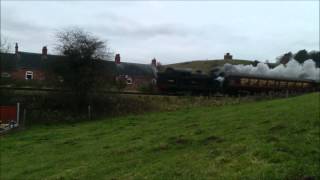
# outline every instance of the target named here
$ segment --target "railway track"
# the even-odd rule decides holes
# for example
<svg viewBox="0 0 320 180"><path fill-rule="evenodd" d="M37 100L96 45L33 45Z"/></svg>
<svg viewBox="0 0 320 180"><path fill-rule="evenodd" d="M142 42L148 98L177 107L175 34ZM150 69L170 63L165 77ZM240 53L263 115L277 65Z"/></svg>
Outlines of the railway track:
<svg viewBox="0 0 320 180"><path fill-rule="evenodd" d="M71 90L52 88L43 88L25 87L0 87L1 92L2 91L19 92L33 92L35 93L40 92L38 93L47 92L66 92L67 94ZM127 95L144 95L161 96L183 96L180 94L171 94L153 93L136 92L130 91L108 91L100 90L102 91L98 91L98 93L112 94Z"/></svg>
<svg viewBox="0 0 320 180"><path fill-rule="evenodd" d="M24 93L24 92L29 93L38 93L57 92L65 92L67 93L71 91L65 89L49 88L44 88L26 87L8 87L0 86L0 91L7 91L11 92ZM181 93L147 93L143 92L125 91L108 91L100 90L102 91L98 91L98 93L112 94L121 95L134 95L153 96L186 96L185 94ZM222 95L211 95L211 97L225 97Z"/></svg>

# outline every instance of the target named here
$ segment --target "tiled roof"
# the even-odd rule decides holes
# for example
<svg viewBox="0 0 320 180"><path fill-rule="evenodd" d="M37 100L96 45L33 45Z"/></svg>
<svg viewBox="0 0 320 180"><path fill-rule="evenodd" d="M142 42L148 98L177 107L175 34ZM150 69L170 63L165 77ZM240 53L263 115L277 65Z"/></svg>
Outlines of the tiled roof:
<svg viewBox="0 0 320 180"><path fill-rule="evenodd" d="M52 62L56 60L62 59L65 57L61 56L53 55L48 55L47 54L46 59L43 59L41 54L25 52L19 52L18 55L10 53L1 53L1 70L4 71L9 71L11 70L24 68L29 69L43 69L45 65Z"/></svg>
<svg viewBox="0 0 320 180"><path fill-rule="evenodd" d="M47 58L45 59L42 58L42 54L33 53L25 52L19 52L18 55L10 53L1 53L1 71L10 71L23 68L30 69L43 69L47 66L52 64L52 62L59 60L65 60L66 56L52 55L47 55ZM107 71L111 71L119 75L142 76L154 77L156 72L154 68L149 64L143 64L123 62L119 64L115 64L115 62L111 61L103 61L102 65Z"/></svg>
<svg viewBox="0 0 320 180"><path fill-rule="evenodd" d="M0 65L1 72L6 71L10 71L16 69L17 64L17 60L15 54L7 53L0 53L0 59L1 57L0 62L1 62Z"/></svg>
<svg viewBox="0 0 320 180"><path fill-rule="evenodd" d="M147 76L154 77L156 72L154 68L151 65L147 64L130 63L126 62L121 62L121 63L116 65L117 70L117 74L120 75L138 76Z"/></svg>

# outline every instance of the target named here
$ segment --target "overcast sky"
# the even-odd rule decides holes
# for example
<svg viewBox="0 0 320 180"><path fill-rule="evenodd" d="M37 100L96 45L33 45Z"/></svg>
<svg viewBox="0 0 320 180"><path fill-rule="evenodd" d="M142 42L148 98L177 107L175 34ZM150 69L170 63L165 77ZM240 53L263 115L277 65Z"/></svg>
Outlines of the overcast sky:
<svg viewBox="0 0 320 180"><path fill-rule="evenodd" d="M40 53L42 46L47 45L49 53L55 54L54 47L56 43L54 33L62 28L73 26L81 27L104 40L108 40L108 44L112 51L121 54L122 61L145 63L149 63L153 57L164 64L203 59L221 59L224 53L229 52L237 59L266 60L274 61L277 56L289 51L295 52L300 49L319 50L319 1L265 1L261 2L255 1L203 1L199 2L175 1L135 1L131 2L127 1L118 2L114 1L82 1L68 2L58 1L54 2L50 1L41 2L37 1L16 1L12 2L6 1L1 1L1 37L7 38L10 43L19 42L19 50Z"/></svg>

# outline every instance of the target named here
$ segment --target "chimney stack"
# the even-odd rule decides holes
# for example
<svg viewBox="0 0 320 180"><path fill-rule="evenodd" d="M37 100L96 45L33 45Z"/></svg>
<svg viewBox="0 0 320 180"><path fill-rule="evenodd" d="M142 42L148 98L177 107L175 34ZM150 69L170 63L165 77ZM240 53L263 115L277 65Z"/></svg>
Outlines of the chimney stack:
<svg viewBox="0 0 320 180"><path fill-rule="evenodd" d="M42 49L42 54L43 56L47 56L47 47L45 45Z"/></svg>
<svg viewBox="0 0 320 180"><path fill-rule="evenodd" d="M151 65L155 67L156 67L156 59L154 57L151 62Z"/></svg>
<svg viewBox="0 0 320 180"><path fill-rule="evenodd" d="M47 59L47 48L45 45L42 49L42 53L41 58L43 60Z"/></svg>
<svg viewBox="0 0 320 180"><path fill-rule="evenodd" d="M120 64L120 54L116 54L115 57L115 62L116 64Z"/></svg>
<svg viewBox="0 0 320 180"><path fill-rule="evenodd" d="M18 54L18 43L15 43L15 54Z"/></svg>
<svg viewBox="0 0 320 180"><path fill-rule="evenodd" d="M42 55L45 56L49 53L48 52L47 46L43 46L42 51Z"/></svg>

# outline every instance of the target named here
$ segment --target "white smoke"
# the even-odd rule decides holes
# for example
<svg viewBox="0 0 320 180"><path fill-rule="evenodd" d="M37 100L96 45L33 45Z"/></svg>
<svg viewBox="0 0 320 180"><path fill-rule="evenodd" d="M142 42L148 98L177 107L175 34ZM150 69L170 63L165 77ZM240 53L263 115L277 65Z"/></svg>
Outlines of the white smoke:
<svg viewBox="0 0 320 180"><path fill-rule="evenodd" d="M316 68L315 62L313 60L309 59L310 60L306 60L303 64L301 64L295 60L291 60L285 65L281 64L277 66L274 68L268 68L270 67L266 64L261 62L256 65L258 66L248 65L234 65L228 64L228 63L224 65L222 70L227 74L234 74L251 75L255 75L268 77L281 78L287 78L302 79L320 81L320 68Z"/></svg>
<svg viewBox="0 0 320 180"><path fill-rule="evenodd" d="M151 66L152 72L155 78L157 78L157 76L158 70L156 66L152 65Z"/></svg>

